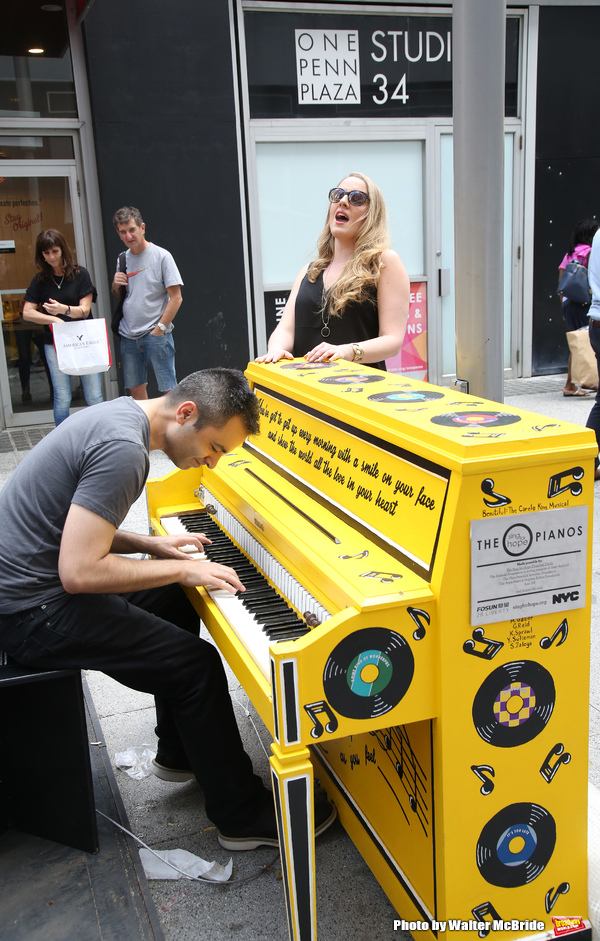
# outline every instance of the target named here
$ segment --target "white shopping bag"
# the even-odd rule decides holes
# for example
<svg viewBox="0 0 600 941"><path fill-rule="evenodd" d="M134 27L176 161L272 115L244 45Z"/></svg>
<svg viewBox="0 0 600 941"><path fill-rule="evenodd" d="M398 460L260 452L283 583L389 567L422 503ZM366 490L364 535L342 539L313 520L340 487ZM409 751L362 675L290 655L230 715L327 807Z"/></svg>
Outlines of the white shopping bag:
<svg viewBox="0 0 600 941"><path fill-rule="evenodd" d="M111 365L111 356L107 330L106 319L90 319L51 324L59 369L68 375L77 376L107 371Z"/></svg>

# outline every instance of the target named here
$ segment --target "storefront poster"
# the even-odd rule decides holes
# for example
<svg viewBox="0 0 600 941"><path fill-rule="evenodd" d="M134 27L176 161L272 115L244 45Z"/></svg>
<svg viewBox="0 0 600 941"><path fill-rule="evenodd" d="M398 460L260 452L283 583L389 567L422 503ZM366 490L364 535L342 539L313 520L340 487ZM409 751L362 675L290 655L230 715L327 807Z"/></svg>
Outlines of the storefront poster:
<svg viewBox="0 0 600 941"><path fill-rule="evenodd" d="M388 372L408 374L410 378L427 381L427 282L411 282L410 289L410 301L407 325L401 351L394 357L385 361Z"/></svg>

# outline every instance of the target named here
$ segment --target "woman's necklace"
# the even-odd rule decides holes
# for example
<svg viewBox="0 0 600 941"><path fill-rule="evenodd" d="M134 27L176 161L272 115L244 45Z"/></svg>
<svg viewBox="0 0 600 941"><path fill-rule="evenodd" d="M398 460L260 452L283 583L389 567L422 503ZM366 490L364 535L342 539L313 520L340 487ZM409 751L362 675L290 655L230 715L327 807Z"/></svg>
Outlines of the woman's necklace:
<svg viewBox="0 0 600 941"><path fill-rule="evenodd" d="M65 276L64 273L62 277L60 280L60 284L58 284L54 275L53 274L53 279L56 286L59 290L61 288L64 281Z"/></svg>
<svg viewBox="0 0 600 941"><path fill-rule="evenodd" d="M327 338L331 335L331 330L329 326L330 316L328 297L328 292L325 286L325 272L323 272L322 291L322 298L321 315L322 321L321 334L323 338Z"/></svg>

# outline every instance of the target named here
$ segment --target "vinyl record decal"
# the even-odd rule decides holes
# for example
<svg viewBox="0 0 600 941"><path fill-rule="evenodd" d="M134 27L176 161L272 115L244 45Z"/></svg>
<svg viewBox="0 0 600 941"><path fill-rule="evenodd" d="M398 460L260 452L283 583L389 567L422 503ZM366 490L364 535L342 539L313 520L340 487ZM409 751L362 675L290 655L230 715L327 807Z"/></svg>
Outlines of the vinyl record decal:
<svg viewBox="0 0 600 941"><path fill-rule="evenodd" d="M499 747L515 747L530 741L542 731L551 717L555 701L555 689L552 677L546 669L534 661L519 661L502 665L488 675L475 696L472 712L475 728L482 739L492 745Z"/></svg>
<svg viewBox="0 0 600 941"><path fill-rule="evenodd" d="M492 885L509 888L526 885L539 876L551 858L556 840L556 827L554 819L547 810L537 804L522 802L507 806L490 819L481 832L477 845L476 854L477 865L483 878Z"/></svg>
<svg viewBox="0 0 600 941"><path fill-rule="evenodd" d="M335 376L328 376L318 381L322 383L333 384L367 384L381 381L386 377L384 376L361 374L343 374Z"/></svg>
<svg viewBox="0 0 600 941"><path fill-rule="evenodd" d="M281 366L282 369L301 370L315 370L337 368L339 365L338 361L327 361L329 362L306 363L287 363Z"/></svg>
<svg viewBox="0 0 600 941"><path fill-rule="evenodd" d="M472 411L468 412L451 412L444 414L435 416L430 419L432 423L438 424L451 427L471 427L507 425L521 421L520 417L514 414L491 411Z"/></svg>
<svg viewBox="0 0 600 941"><path fill-rule="evenodd" d="M394 390L373 394L368 397L369 401L382 402L388 402L392 404L431 401L444 398L446 394L433 391L412 389L414 390Z"/></svg>
<svg viewBox="0 0 600 941"><path fill-rule="evenodd" d="M342 715L350 718L363 719L371 718L385 714L398 704L409 688L414 672L414 658L410 647L404 637L392 631L382 628L368 628L354 632L340 642L331 653L325 665L323 680L326 697L335 710Z"/></svg>

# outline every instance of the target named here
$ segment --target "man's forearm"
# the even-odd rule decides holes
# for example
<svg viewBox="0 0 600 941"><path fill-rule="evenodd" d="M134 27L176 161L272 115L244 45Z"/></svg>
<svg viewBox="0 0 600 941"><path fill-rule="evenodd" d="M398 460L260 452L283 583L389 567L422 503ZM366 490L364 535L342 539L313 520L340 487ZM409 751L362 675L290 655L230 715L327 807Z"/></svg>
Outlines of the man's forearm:
<svg viewBox="0 0 600 941"><path fill-rule="evenodd" d="M111 548L112 552L121 554L144 553L148 552L152 554L151 544L155 537L148 535L126 532L128 531L117 530Z"/></svg>
<svg viewBox="0 0 600 941"><path fill-rule="evenodd" d="M182 302L182 296L170 298L160 318L160 321L167 326L172 322L176 315Z"/></svg>

